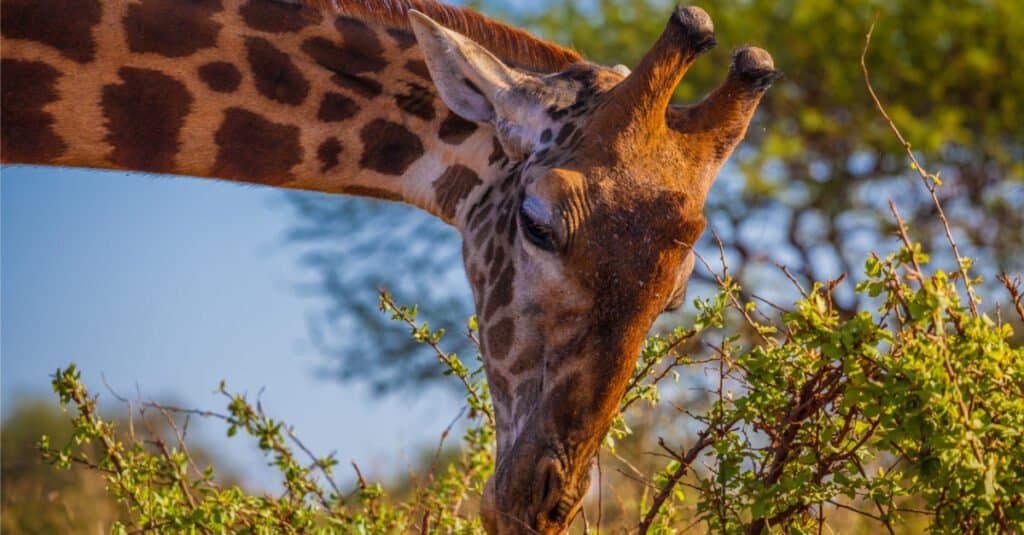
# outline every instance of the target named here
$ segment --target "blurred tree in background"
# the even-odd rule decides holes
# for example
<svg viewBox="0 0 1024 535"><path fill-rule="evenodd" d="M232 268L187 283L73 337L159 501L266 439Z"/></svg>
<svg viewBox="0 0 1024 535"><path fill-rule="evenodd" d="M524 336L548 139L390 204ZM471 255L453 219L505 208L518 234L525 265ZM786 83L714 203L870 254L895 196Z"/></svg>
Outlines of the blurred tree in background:
<svg viewBox="0 0 1024 535"><path fill-rule="evenodd" d="M890 105L890 113L926 163L941 160L939 194L963 247L989 282L999 270L1019 271L1024 265L1024 76L1024 3L1007 1L751 0L736 2L709 0L700 3L714 18L719 47L697 62L678 89L678 103L695 102L725 77L732 49L748 42L769 50L785 76L764 98L744 142L722 172L707 202L708 227L723 239L727 261L746 292L787 302L796 297L775 264L785 265L802 283L859 273L859 263L870 250L895 245L886 202L893 199L921 242L931 249L943 238L928 195L909 181L901 150L865 93L858 63L865 31L877 14L879 21L868 63L877 75L876 89ZM440 326L450 330L472 311L471 296L463 277L457 233L438 221L409 207L382 202L294 193L288 195L297 217L291 239L301 245L318 281L308 289L327 303L310 321L314 341L333 363L326 374L343 379L367 379L383 390L440 377L429 358L415 351L376 311L376 287L386 286L401 300L417 303ZM554 3L529 9L488 0L472 4L492 16L530 28L539 35L573 47L598 63L634 65L660 33L673 4L666 0L606 0ZM860 299L844 284L835 299L845 315L852 314ZM708 293L711 274L698 268L690 285L695 296ZM719 254L709 231L698 248L712 258Z"/></svg>
<svg viewBox="0 0 1024 535"><path fill-rule="evenodd" d="M104 473L73 463L68 470L55 470L52 464L43 460L40 453L40 438L45 435L56 444L73 443L74 423L54 400L23 398L16 402L0 428L0 482L2 486L2 508L0 512L0 533L93 534L110 533L114 523L128 521L129 514L110 491ZM116 440L128 440L132 426L151 431L151 436L165 439L174 432L162 417L138 415L131 426L119 409L113 421L117 427ZM199 466L210 466L213 457L208 450L189 441L189 448L193 461ZM241 475L232 471L220 469L215 480L224 485L241 485ZM84 444L80 451L91 457L98 457L102 447L97 444ZM145 446L152 449L156 444L150 443Z"/></svg>
<svg viewBox="0 0 1024 535"><path fill-rule="evenodd" d="M46 434L62 444L70 439L73 427L66 414L51 400L26 400L20 401L3 423L0 459L2 459L2 510L0 527L4 533L108 533L114 521L127 519L126 513L113 496L106 493L106 484L102 474L79 467L66 471L58 471L41 459L38 444L41 435Z"/></svg>

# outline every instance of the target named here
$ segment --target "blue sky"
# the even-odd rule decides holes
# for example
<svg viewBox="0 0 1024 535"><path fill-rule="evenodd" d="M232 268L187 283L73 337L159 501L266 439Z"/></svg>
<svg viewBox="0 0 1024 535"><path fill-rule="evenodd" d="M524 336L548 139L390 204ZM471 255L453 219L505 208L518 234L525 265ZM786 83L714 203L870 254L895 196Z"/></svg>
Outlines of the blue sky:
<svg viewBox="0 0 1024 535"><path fill-rule="evenodd" d="M355 460L367 473L400 473L424 446L433 445L461 406L451 394L430 392L375 399L361 386L317 379L315 369L326 362L308 343L306 317L315 303L298 295L294 286L312 277L299 266L297 251L283 237L291 217L280 192L216 181L70 169L10 166L0 168L0 197L2 204L2 314L0 382L4 415L19 396L50 396L49 374L73 361L78 364L88 387L110 401L101 377L122 394L134 394L137 385L144 398L169 399L200 408L223 409L224 403L211 393L221 379L228 379L228 389L256 394L263 387L263 406L274 416L292 423L300 437L317 453L336 451L341 461ZM224 437L222 428L210 424L200 429L199 437L260 486L271 487L275 481L253 445Z"/></svg>

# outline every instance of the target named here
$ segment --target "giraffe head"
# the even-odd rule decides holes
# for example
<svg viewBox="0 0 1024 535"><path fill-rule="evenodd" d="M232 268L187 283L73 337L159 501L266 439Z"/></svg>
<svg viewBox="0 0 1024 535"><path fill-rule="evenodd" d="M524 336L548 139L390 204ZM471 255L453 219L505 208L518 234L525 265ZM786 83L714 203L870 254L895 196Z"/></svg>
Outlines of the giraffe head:
<svg viewBox="0 0 1024 535"><path fill-rule="evenodd" d="M475 294L487 374L495 404L498 429L498 464L486 490L481 511L490 533L563 533L578 511L587 489L594 456L615 414L647 331L661 311L680 305L694 264L692 248L705 226L701 208L716 173L742 137L762 93L778 75L767 52L749 47L736 52L726 80L700 103L686 108L668 105L675 87L696 57L716 44L710 17L700 8L677 8L658 41L633 71L584 63L544 76L505 64L482 46L414 11L411 23L444 103L464 118L492 125L496 134L491 163L496 178L468 197L454 221L463 234L465 264Z"/></svg>

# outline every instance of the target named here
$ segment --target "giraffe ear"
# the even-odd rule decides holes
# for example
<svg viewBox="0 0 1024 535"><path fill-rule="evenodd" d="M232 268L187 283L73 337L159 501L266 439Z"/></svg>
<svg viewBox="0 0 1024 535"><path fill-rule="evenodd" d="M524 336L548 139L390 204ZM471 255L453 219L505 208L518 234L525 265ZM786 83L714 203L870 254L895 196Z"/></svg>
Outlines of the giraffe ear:
<svg viewBox="0 0 1024 535"><path fill-rule="evenodd" d="M433 80L442 99L451 110L466 119L494 124L499 140L511 158L522 157L531 152L540 130L531 126L533 113L539 108L539 95L544 89L543 81L534 75L509 67L488 50L465 36L444 27L419 11L409 10L410 22Z"/></svg>

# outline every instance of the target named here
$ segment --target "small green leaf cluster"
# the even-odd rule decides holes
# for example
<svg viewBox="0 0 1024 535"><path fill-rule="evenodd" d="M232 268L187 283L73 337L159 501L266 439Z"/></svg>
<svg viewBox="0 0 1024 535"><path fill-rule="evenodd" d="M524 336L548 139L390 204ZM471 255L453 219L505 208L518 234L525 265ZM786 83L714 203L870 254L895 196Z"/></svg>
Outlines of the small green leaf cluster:
<svg viewBox="0 0 1024 535"><path fill-rule="evenodd" d="M335 480L336 458L315 456L285 423L267 416L258 400L255 404L244 395L229 392L223 380L216 390L226 399L226 413L179 408L148 401L140 402L138 411L155 410L167 419L176 436L169 440L150 429L146 436L137 436L132 422L126 438L96 411L96 398L88 393L74 364L54 374L52 383L63 408L74 407L72 439L56 448L46 435L38 443L45 460L64 470L76 462L104 474L111 494L127 509L129 521L113 525L113 533L148 532L246 533L406 533L412 531L451 533L480 533L482 528L474 507L494 466L494 436L493 413L478 354L476 370L469 370L456 355L445 353L439 346L444 331L431 331L426 323L417 323L415 307L398 306L382 291L381 308L409 326L412 338L434 348L447 374L458 378L466 388L469 422L457 457L438 467L440 445L432 467L407 501L391 501L380 482L366 481L356 464L352 465L358 480L353 490L342 492ZM280 496L249 494L238 486L223 486L215 480L213 466L200 469L189 453L184 434L175 423L175 415L196 416L222 420L228 437L245 437L254 441L280 475L284 490ZM471 320L469 335L475 340L475 321ZM98 446L99 456L90 455L90 445Z"/></svg>

